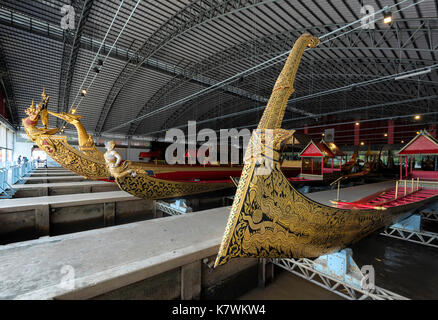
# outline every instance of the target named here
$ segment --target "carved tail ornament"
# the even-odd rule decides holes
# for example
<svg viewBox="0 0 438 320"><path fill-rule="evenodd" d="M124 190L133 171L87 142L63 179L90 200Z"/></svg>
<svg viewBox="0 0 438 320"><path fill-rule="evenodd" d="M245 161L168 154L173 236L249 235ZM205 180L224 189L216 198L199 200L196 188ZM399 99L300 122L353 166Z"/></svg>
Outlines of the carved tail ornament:
<svg viewBox="0 0 438 320"><path fill-rule="evenodd" d="M280 206L287 205L286 198L291 196L290 184L281 172L279 163L281 144L292 137L294 131L281 130L281 125L289 97L294 91L293 84L302 55L307 47L315 47L320 43L319 39L309 34L303 34L296 42L276 82L271 96L257 128L260 146L256 147L256 135L252 136L245 157L245 165L243 169L221 245L216 261L215 266L223 264L233 257L268 257L291 256L293 249L288 238L295 236L288 226L296 221L291 221L296 217L287 213L289 208ZM262 165L264 157L251 157L252 151L258 148L262 154L268 150L264 143L267 133L267 129L273 129L273 166L270 174L263 175L256 172Z"/></svg>
<svg viewBox="0 0 438 320"><path fill-rule="evenodd" d="M79 148L84 154L94 158L100 161L104 161L103 155L96 147L93 139L91 135L89 135L80 120L82 116L70 113L63 113L65 112L57 113L48 111L49 114L64 120L75 127L77 132Z"/></svg>

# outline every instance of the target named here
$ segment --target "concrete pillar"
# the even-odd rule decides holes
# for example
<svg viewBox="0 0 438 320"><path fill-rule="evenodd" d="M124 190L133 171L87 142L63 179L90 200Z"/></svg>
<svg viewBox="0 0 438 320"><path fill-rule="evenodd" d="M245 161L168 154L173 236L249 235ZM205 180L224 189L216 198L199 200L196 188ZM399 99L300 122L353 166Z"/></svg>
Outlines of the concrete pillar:
<svg viewBox="0 0 438 320"><path fill-rule="evenodd" d="M35 210L35 226L37 237L48 236L50 235L50 210L49 205L40 205L42 206L38 206Z"/></svg>
<svg viewBox="0 0 438 320"><path fill-rule="evenodd" d="M46 187L42 187L44 188L39 189L39 191L38 195L41 196L47 196L49 195L48 190L50 188Z"/></svg>
<svg viewBox="0 0 438 320"><path fill-rule="evenodd" d="M104 225L105 227L110 226L114 226L115 224L115 211L116 204L113 202L109 203L104 203Z"/></svg>
<svg viewBox="0 0 438 320"><path fill-rule="evenodd" d="M355 125L357 124L355 122L354 129L354 145L357 146L358 146L360 142L359 142L360 140L360 123L358 119L356 119L356 122L359 123L359 125Z"/></svg>
<svg viewBox="0 0 438 320"><path fill-rule="evenodd" d="M153 202L153 214L154 218L159 218L163 217L163 213L162 211L157 209L157 202L155 199Z"/></svg>
<svg viewBox="0 0 438 320"><path fill-rule="evenodd" d="M387 143L391 145L394 144L394 120L388 120L388 134L387 132L388 137L388 141Z"/></svg>
<svg viewBox="0 0 438 320"><path fill-rule="evenodd" d="M199 260L194 262L187 265L181 266L181 300L197 300L200 298L201 288L201 260Z"/></svg>
<svg viewBox="0 0 438 320"><path fill-rule="evenodd" d="M199 199L191 199L186 202L192 209L194 213L195 212L199 210L200 203Z"/></svg>
<svg viewBox="0 0 438 320"><path fill-rule="evenodd" d="M263 258L262 258L258 260L258 287L261 288L265 288L266 285L273 280L274 274L274 266L271 262L267 262L267 259Z"/></svg>

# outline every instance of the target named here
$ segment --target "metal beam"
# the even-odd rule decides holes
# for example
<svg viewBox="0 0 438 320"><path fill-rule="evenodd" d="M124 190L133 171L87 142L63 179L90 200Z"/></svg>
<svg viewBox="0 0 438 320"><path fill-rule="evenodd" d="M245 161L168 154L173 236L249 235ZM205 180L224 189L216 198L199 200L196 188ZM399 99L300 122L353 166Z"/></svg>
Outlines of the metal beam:
<svg viewBox="0 0 438 320"><path fill-rule="evenodd" d="M11 118L12 124L14 127L18 128L19 124L19 120L17 108L15 100L14 89L11 77L9 73L5 55L4 56L3 47L0 42L0 71L1 75L0 80L5 94L5 98Z"/></svg>
<svg viewBox="0 0 438 320"><path fill-rule="evenodd" d="M58 100L58 112L67 112L69 107L69 102L73 77L74 75L77 58L81 44L81 39L83 31L93 4L93 0L75 0L71 2L76 12L82 12L77 17L75 22L76 30L69 30L71 29L64 30L64 42L61 66ZM57 119L58 127L61 121L62 120Z"/></svg>
<svg viewBox="0 0 438 320"><path fill-rule="evenodd" d="M288 49L293 45L293 41L303 32L307 30L292 30L249 41L227 49L206 59L195 66L190 66L190 70L187 74L206 74L219 66L224 66L235 61L240 61L244 58L249 60L255 56L249 57L249 55L272 56L278 51L283 52ZM407 40L402 40L413 30L406 28L393 28L395 29L375 30L373 36L361 30L355 30L348 34L335 39L336 43L340 42L344 47L346 42L351 45L355 45L359 40L364 44L369 46L360 49L379 50L394 50L394 48L375 47L375 46L393 38L397 39L399 47L404 46L415 40L411 37ZM406 62L413 63L415 59L395 57L394 58L378 57L372 57L365 68L368 68L373 63L374 68L377 64L382 68L373 74L379 75L388 70L388 66L383 61L391 61L392 73L401 72L400 67L408 69L408 65L405 66ZM137 115L138 118L157 108L161 99L155 99L158 97L168 96L172 89L180 86L183 80L173 79L157 91L157 95L147 102ZM438 28L433 27L433 22L437 22L438 18L424 19L400 19L393 22L396 26L407 21L415 23L419 21L419 27L412 29L430 38L438 38ZM356 57L352 58L347 56L344 59L350 60L350 69L352 69L352 61L355 61L358 76L364 74L360 64L362 59L367 61L368 57ZM338 50L331 43L328 47L317 48L311 52L316 55L322 57L319 52L326 50ZM140 121L130 122L130 127L128 131L128 135L134 134L141 123ZM428 41L429 47L424 49L412 48L408 48L405 50L424 50L433 53L433 45L438 39L434 41ZM329 26L317 26L310 29L312 33L322 33L320 32ZM289 106L288 110L299 113L305 113L306 111ZM174 112L185 112L185 109L181 108ZM355 49L359 48L350 47L343 50ZM365 39L357 39L363 35L365 35ZM339 27L339 25L330 26L330 28ZM400 81L396 86L403 86ZM324 59L329 61L333 63L333 59ZM332 63L329 68L334 68ZM339 70L339 72L345 72L345 70Z"/></svg>
<svg viewBox="0 0 438 320"><path fill-rule="evenodd" d="M345 72L357 73L350 76L358 77L367 79L362 83L355 83L347 87L343 86L337 87L335 82L335 89L329 90L322 92L315 93L313 97L318 97L322 95L328 95L340 92L345 92L369 83L374 81L378 82L381 81L380 77L388 77L379 66L383 65L390 66L390 70L402 70L406 72L410 69L408 68L418 66L410 61L403 61L393 58L382 58L377 61L371 57L370 61L367 61L368 58L364 58L360 61L364 68L353 68L354 64L350 63L358 60L355 58L336 60L330 59L318 61L314 60L310 61L304 59L300 67L302 72L296 76L298 82L313 76L313 72L317 75L324 71L328 73L325 69L337 65L348 66L352 69ZM164 123L161 129L165 130L171 127L180 116L180 115L188 112L194 108L198 108L197 104L188 102L184 104L176 111L171 114ZM216 121L227 118L228 119L241 115L254 112L264 107L264 106L253 109L252 107L247 110L235 112L221 117L217 116L210 119L197 119L205 122L212 121ZM418 88L410 88L411 92L404 88L399 88L405 97L417 96L418 92ZM312 94L291 99L295 102L305 99L312 98ZM287 110L296 114L298 109L300 114L304 113L304 109L297 107ZM271 83L276 80L271 81L271 77L264 74L260 76ZM244 80L250 83L255 83L257 78L251 77ZM436 93L424 91L424 96L429 96ZM210 109L218 110L217 105L213 104ZM276 77L279 73L275 69L272 75ZM245 100L240 100L236 105L245 103ZM318 114L312 113L310 116L318 117ZM366 72L371 73L365 77L363 76ZM357 90L349 94L356 94ZM302 92L309 91L303 88ZM376 90L370 89L373 93ZM384 82L379 85L384 85Z"/></svg>
<svg viewBox="0 0 438 320"><path fill-rule="evenodd" d="M135 58L131 58L125 65L121 72L117 77L108 95L101 112L95 131L99 133L103 130L104 124L112 108L117 97L130 78L139 68L144 63L159 50L168 44L169 42L195 27L224 15L239 11L256 6L275 1L276 0L231 0L218 2L207 0L199 0L189 4L170 18L151 36L147 39L136 53Z"/></svg>

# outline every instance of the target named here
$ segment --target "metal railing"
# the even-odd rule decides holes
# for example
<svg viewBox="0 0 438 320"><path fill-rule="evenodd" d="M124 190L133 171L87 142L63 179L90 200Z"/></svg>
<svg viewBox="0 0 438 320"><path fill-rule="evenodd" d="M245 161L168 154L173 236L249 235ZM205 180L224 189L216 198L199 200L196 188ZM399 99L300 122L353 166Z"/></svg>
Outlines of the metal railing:
<svg viewBox="0 0 438 320"><path fill-rule="evenodd" d="M0 198L10 198L16 193L12 185L19 183L20 180L31 172L35 169L35 164L32 160L27 162L20 165L12 165L8 164L5 168L0 168Z"/></svg>

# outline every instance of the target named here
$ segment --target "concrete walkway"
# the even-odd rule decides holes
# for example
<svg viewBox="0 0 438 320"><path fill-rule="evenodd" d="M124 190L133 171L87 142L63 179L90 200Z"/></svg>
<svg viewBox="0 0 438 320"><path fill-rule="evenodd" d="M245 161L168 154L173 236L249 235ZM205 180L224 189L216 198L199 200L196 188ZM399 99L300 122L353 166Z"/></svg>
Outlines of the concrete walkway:
<svg viewBox="0 0 438 320"><path fill-rule="evenodd" d="M0 248L0 299L51 299L55 298L82 299L91 298L115 290L207 257L216 255L222 238L229 214L230 207L223 207L180 216L176 216L139 222L118 226L6 245ZM92 198L98 195L110 198L131 196L121 191L86 195L63 196L59 196L58 205L53 197L40 197L39 201L43 203L49 201L54 205L62 206L64 201L93 202ZM384 188L388 184L375 184L368 187L353 187L356 197L363 197ZM24 210L31 205L27 199L0 200L0 210L12 205L20 205ZM311 194L313 199L332 199L332 191ZM74 282L68 281L67 273L74 277Z"/></svg>
<svg viewBox="0 0 438 320"><path fill-rule="evenodd" d="M46 183L24 184L17 184L12 186L16 191L13 198L24 198L44 196L54 196L70 194L103 192L114 191L119 191L120 189L116 183L101 181L87 181L82 181Z"/></svg>
<svg viewBox="0 0 438 320"><path fill-rule="evenodd" d="M84 177L76 175L68 175L66 176L53 176L35 177L23 177L22 180L31 181L51 180L55 181L56 180L62 181L65 180L78 180L85 179Z"/></svg>
<svg viewBox="0 0 438 320"><path fill-rule="evenodd" d="M123 191L113 191L109 192L105 192L81 194L73 194L54 196L33 197L30 202L29 198L6 199L0 200L0 213L7 211L29 210L39 206L43 206L48 205L53 208L67 206L92 204L106 202L111 202L131 200L138 200L139 198L133 196Z"/></svg>
<svg viewBox="0 0 438 320"><path fill-rule="evenodd" d="M228 218L229 208L221 208L185 215L152 220L113 227L13 244L0 247L0 299L51 299L57 297L80 299L90 298L153 276L216 253ZM74 272L74 290L70 287L71 283L65 283L66 271Z"/></svg>
<svg viewBox="0 0 438 320"><path fill-rule="evenodd" d="M105 181L84 181L82 182L59 182L53 183L31 184L16 184L12 186L14 189L19 190L26 190L44 188L59 188L70 187L91 186L100 186L113 185L113 183Z"/></svg>
<svg viewBox="0 0 438 320"><path fill-rule="evenodd" d="M44 177L51 176L49 177L62 176L73 176L77 175L76 173L69 171L58 171L54 172L50 171L48 172L33 172L29 174L31 178L32 177Z"/></svg>

